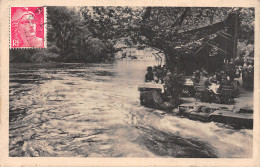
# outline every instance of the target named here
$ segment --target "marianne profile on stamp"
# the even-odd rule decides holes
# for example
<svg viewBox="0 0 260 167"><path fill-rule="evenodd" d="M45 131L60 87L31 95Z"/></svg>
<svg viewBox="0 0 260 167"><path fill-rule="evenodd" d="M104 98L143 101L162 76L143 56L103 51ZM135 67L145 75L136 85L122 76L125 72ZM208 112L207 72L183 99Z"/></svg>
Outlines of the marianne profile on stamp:
<svg viewBox="0 0 260 167"><path fill-rule="evenodd" d="M43 26L38 24L43 21L43 16L40 16L43 9L44 8L38 8L30 10L28 10L28 8L17 7L16 10L12 10L11 25L11 31L12 35L11 42L11 48L28 47L43 48L44 46L44 39L42 34L44 33L41 27ZM36 20L38 19L42 19L42 21ZM36 27L40 26L40 28Z"/></svg>

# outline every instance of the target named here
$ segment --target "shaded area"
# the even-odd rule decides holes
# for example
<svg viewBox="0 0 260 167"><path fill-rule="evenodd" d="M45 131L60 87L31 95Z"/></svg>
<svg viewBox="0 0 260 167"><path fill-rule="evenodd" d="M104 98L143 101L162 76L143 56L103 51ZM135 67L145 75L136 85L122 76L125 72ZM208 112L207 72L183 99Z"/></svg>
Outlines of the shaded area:
<svg viewBox="0 0 260 167"><path fill-rule="evenodd" d="M152 128L136 127L139 129L141 129L144 134L142 139L141 140L144 145L150 150L157 155L162 156L167 156L179 158L216 158L217 156L212 149L212 146L209 145L205 142L199 141L198 139L184 138L177 135L170 134L165 132L156 130Z"/></svg>

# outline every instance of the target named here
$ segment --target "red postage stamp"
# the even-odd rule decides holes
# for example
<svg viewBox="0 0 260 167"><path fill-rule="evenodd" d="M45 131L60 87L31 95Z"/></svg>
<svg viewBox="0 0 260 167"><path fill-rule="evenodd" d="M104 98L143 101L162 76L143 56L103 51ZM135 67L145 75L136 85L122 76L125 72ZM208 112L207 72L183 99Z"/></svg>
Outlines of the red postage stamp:
<svg viewBox="0 0 260 167"><path fill-rule="evenodd" d="M46 15L46 8L44 7L11 7L10 16L11 14L10 23L10 30L11 34L10 37L10 48L46 48L46 22L47 24Z"/></svg>

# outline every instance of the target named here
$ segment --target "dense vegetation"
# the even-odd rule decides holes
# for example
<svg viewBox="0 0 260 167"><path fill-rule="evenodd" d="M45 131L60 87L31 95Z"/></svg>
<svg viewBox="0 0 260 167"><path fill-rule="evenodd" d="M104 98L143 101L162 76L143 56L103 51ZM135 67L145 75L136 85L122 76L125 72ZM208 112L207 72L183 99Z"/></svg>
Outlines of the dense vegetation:
<svg viewBox="0 0 260 167"><path fill-rule="evenodd" d="M171 55L174 47L189 42L190 38L180 40L178 36L179 33L212 24L225 20L231 12L236 12L239 17L238 46L237 59L241 59L246 56L253 55L254 45L254 8L192 8L148 7L77 7L73 8L63 7L48 7L47 32L47 42L48 48L44 49L10 50L10 62L100 62L113 60L114 54L117 51L114 46L120 39L125 39L125 44L130 45L143 44L161 49L167 56Z"/></svg>

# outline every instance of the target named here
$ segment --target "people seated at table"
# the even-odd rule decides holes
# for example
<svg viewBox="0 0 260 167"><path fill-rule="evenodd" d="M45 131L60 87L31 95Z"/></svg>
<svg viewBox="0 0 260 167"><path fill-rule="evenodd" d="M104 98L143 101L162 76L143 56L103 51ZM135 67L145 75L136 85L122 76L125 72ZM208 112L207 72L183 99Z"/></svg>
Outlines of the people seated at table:
<svg viewBox="0 0 260 167"><path fill-rule="evenodd" d="M200 71L198 70L197 69L194 73L194 82L197 83L200 81Z"/></svg>
<svg viewBox="0 0 260 167"><path fill-rule="evenodd" d="M165 66L161 67L161 65L157 65L159 66L155 66L151 67L152 66L147 67L147 72L145 76L145 81L147 82L154 81L154 83L164 84L163 83L165 82L164 79L167 75L168 71Z"/></svg>
<svg viewBox="0 0 260 167"><path fill-rule="evenodd" d="M222 75L222 80L221 80L218 92L221 92L222 88L225 87L232 87L230 78L226 75L224 75L226 74Z"/></svg>
<svg viewBox="0 0 260 167"><path fill-rule="evenodd" d="M222 78L221 77L221 73L220 69L217 69L216 72L216 79L219 83L220 82Z"/></svg>
<svg viewBox="0 0 260 167"><path fill-rule="evenodd" d="M234 81L235 75L236 75L236 71L234 63L231 61L230 62L230 63L224 66L224 68L225 72L230 79L231 82Z"/></svg>
<svg viewBox="0 0 260 167"><path fill-rule="evenodd" d="M148 67L147 68L147 72L145 76L145 82L150 82L154 80L154 76L152 67L150 66Z"/></svg>
<svg viewBox="0 0 260 167"><path fill-rule="evenodd" d="M203 68L202 68L199 73L199 77L196 73L197 77L198 82L197 80L196 82L196 78L195 76L196 88L198 91L202 91L206 90L210 83L209 81L208 74Z"/></svg>
<svg viewBox="0 0 260 167"><path fill-rule="evenodd" d="M156 70L154 73L155 79L156 77L155 82L158 83L162 83L163 77L162 79L163 74L163 70L161 66L159 66L161 65L157 66L153 69L157 69Z"/></svg>

